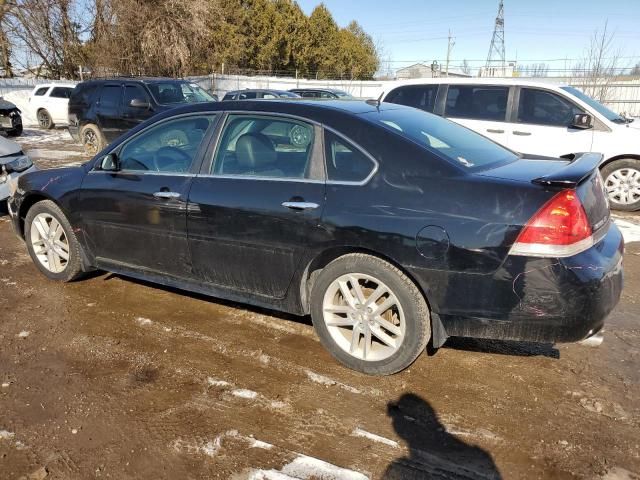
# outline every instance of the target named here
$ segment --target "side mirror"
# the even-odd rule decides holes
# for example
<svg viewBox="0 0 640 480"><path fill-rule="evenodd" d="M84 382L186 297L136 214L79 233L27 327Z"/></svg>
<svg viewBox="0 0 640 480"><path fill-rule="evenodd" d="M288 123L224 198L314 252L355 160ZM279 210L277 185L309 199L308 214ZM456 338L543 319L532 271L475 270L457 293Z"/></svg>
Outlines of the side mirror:
<svg viewBox="0 0 640 480"><path fill-rule="evenodd" d="M101 170L106 171L112 171L114 172L120 170L120 163L118 157L115 153L111 153L102 158L100 165Z"/></svg>
<svg viewBox="0 0 640 480"><path fill-rule="evenodd" d="M593 117L588 114L575 114L570 127L578 129L588 129L593 127Z"/></svg>
<svg viewBox="0 0 640 480"><path fill-rule="evenodd" d="M150 105L148 101L138 98L134 98L129 102L129 106L133 108L139 108L146 109L150 108Z"/></svg>

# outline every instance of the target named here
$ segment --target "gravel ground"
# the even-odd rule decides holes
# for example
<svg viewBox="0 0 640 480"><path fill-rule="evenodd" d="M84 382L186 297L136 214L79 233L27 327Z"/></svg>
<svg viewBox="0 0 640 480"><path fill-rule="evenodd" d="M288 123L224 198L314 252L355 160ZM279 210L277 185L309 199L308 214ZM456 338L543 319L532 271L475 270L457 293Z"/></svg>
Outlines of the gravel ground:
<svg viewBox="0 0 640 480"><path fill-rule="evenodd" d="M626 284L621 303L608 321L603 346L593 349L577 345L537 345L525 343L452 339L432 357L422 356L409 370L389 378L371 378L339 367L320 345L307 318L296 318L105 274L69 284L51 283L36 271L23 245L11 232L7 215L0 217L0 479L166 478L171 479L417 479L540 478L637 479L640 472L640 243L635 243L640 217L629 214L621 219L628 241L625 262ZM66 132L28 130L19 140L41 169L83 160L81 148L72 144Z"/></svg>

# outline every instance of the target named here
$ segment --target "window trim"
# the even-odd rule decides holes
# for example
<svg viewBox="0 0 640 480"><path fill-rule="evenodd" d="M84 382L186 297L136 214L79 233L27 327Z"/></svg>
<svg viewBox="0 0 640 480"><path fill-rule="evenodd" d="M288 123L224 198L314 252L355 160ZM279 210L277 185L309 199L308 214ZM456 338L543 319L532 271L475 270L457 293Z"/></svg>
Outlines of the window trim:
<svg viewBox="0 0 640 480"><path fill-rule="evenodd" d="M475 83L471 84L461 83L450 83L452 84L447 84L442 95L442 112L441 117L449 119L468 120L485 122L506 123L514 123L514 108L515 86L509 85ZM457 88L462 87L483 88L481 87L492 88L507 88L507 102L505 108L505 118L501 120L489 119L483 119L464 117L451 116L446 114L447 105L446 105L449 89L452 87Z"/></svg>
<svg viewBox="0 0 640 480"><path fill-rule="evenodd" d="M201 112L191 112L169 117L158 121L151 124L130 137L126 138L120 143L116 145L105 154L95 159L91 169L88 173L98 173L114 175L152 175L175 176L188 176L192 177L197 176L204 162L203 159L208 151L212 141L212 137L219 128L220 118L223 116L221 111L203 111ZM194 156L194 160L188 172L156 172L148 170L129 170L107 171L100 169L101 164L104 156L114 153L118 156L121 151L126 145L151 129L168 122L192 116L212 116L214 127L210 126Z"/></svg>

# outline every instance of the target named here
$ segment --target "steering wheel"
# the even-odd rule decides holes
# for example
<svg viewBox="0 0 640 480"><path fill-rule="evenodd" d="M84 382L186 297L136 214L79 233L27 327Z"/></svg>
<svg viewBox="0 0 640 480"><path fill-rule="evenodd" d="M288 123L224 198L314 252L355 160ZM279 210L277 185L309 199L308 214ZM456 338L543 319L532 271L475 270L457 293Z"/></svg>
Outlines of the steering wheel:
<svg viewBox="0 0 640 480"><path fill-rule="evenodd" d="M158 171L167 171L184 172L190 166L191 160L191 156L186 152L176 147L170 146L165 146L155 152L153 159L154 168Z"/></svg>

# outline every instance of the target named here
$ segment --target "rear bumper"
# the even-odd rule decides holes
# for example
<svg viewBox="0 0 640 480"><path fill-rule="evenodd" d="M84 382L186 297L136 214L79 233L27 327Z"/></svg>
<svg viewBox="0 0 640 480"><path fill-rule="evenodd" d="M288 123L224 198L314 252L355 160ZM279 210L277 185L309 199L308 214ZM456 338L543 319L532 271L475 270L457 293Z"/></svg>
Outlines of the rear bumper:
<svg viewBox="0 0 640 480"><path fill-rule="evenodd" d="M448 308L439 315L448 336L464 336L497 339L545 342L572 342L582 340L593 335L601 330L607 317L619 302L623 284L622 260L624 249L623 238L618 228L613 223L604 238L591 248L574 256L560 259L550 259L513 256L508 258L502 268L492 276L466 275L466 280L459 279L459 286L466 285L468 301L457 295L458 303L444 303Z"/></svg>

